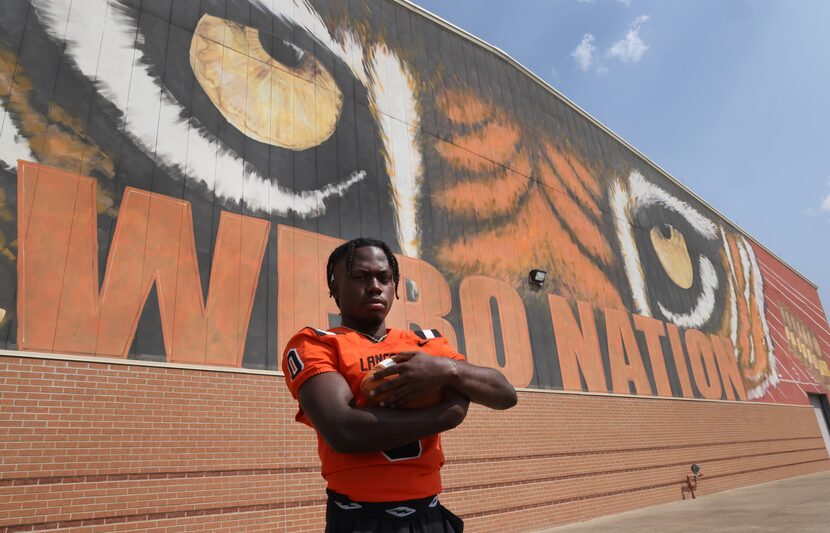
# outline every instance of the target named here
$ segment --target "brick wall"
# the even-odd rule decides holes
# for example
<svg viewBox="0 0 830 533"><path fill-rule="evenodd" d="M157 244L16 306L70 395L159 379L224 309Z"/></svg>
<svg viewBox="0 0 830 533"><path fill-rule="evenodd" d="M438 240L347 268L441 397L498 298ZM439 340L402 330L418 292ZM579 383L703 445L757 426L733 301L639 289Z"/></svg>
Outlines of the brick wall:
<svg viewBox="0 0 830 533"><path fill-rule="evenodd" d="M323 516L323 483L319 476L313 433L293 421L295 406L280 377L272 375L34 358L0 355L0 528L9 531L60 529L76 531L243 531L319 531ZM780 405L649 399L522 391L519 406L505 413L473 408L463 428L446 434L445 504L467 520L470 531L527 531L681 498L681 483L692 462L701 463L705 476L700 482L699 495L830 468L814 414L809 408Z"/></svg>

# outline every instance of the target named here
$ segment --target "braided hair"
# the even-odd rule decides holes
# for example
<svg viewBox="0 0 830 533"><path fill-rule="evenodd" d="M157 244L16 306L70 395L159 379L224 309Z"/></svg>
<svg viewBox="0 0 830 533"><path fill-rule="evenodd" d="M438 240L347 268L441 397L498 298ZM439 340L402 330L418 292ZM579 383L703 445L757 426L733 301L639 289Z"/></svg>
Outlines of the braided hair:
<svg viewBox="0 0 830 533"><path fill-rule="evenodd" d="M385 242L375 239L360 237L349 241L339 246L329 255L327 266L327 283L331 297L335 296L332 288L334 280L334 269L336 264L345 257L346 263L346 271L351 274L355 252L358 248L369 247L375 247L381 249L385 254L391 270L393 279L395 286L395 297L399 300L398 291L400 276L398 262L389 246Z"/></svg>

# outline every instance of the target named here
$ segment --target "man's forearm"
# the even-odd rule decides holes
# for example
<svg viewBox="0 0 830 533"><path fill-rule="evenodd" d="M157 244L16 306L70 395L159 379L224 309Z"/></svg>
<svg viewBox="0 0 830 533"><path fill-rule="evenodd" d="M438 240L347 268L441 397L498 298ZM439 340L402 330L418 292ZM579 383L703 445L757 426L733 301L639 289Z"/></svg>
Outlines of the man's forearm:
<svg viewBox="0 0 830 533"><path fill-rule="evenodd" d="M476 366L462 361L453 361L454 369L448 382L451 387L468 397L473 402L495 409L503 410L513 407L517 402L517 396L515 390L501 373L494 369Z"/></svg>
<svg viewBox="0 0 830 533"><path fill-rule="evenodd" d="M443 403L437 406L424 409L352 408L344 410L329 435L322 434L332 448L341 453L361 453L387 450L402 446L453 428L460 424L466 414L466 407L458 404Z"/></svg>
<svg viewBox="0 0 830 533"><path fill-rule="evenodd" d="M469 399L452 390L445 394L444 402L436 406L422 409L355 408L353 395L343 377L336 372L326 372L310 378L301 388L298 395L301 407L321 437L336 451L342 453L360 453L393 449L452 428L461 423L466 415Z"/></svg>

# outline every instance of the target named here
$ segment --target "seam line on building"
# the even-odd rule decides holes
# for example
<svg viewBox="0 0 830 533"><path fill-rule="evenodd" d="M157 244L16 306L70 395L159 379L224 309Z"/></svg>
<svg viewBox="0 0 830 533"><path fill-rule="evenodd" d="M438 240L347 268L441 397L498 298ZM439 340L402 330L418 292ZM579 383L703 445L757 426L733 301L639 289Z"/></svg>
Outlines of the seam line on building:
<svg viewBox="0 0 830 533"><path fill-rule="evenodd" d="M116 358L103 356L97 356L73 354L58 354L0 349L0 356L55 360L77 362L85 362L106 365L120 365L150 367L200 371L243 374L274 376L283 376L282 372L277 371L236 367L229 367L152 361Z"/></svg>
<svg viewBox="0 0 830 533"><path fill-rule="evenodd" d="M803 437L795 437L771 439L759 439L740 441L731 441L700 443L633 448L587 450L587 451L540 454L532 454L520 456L515 456L484 458L476 458L448 460L444 463L448 465L457 464L472 464L482 462L496 462L522 460L534 460L561 457L575 457L593 455L603 455L623 453L636 453L683 449L688 448L730 446L804 440L810 440L821 439L821 436L807 436Z"/></svg>
<svg viewBox="0 0 830 533"><path fill-rule="evenodd" d="M3 532L8 533L20 531L46 530L122 523L143 522L170 519L175 519L227 514L290 509L294 508L315 506L324 504L326 500L308 500L296 502L275 502L263 504L255 504L244 506L232 506L181 511L176 511L119 515L114 515L103 517L69 520L64 520L11 525L4 526Z"/></svg>
<svg viewBox="0 0 830 533"><path fill-rule="evenodd" d="M284 377L284 372L276 370L266 370L237 367L226 367L138 360L85 355L65 354L58 354L0 349L0 357L39 359L63 361L93 363L103 365L120 365L197 371ZM632 400L648 400L722 403L726 404L757 407L764 406L811 408L811 405L767 402L675 397L665 397L649 395L629 395L606 392L595 392L524 388L518 387L516 391L540 394L554 394L580 396L614 397Z"/></svg>
<svg viewBox="0 0 830 533"><path fill-rule="evenodd" d="M512 512L522 511L564 504L572 502L590 500L600 498L646 491L669 487L681 487L684 480L675 481L620 490L603 492L590 495L580 496L505 508L459 515L465 520ZM825 459L814 460L741 471L725 474L704 477L706 481L765 471L830 461L830 459Z"/></svg>
<svg viewBox="0 0 830 533"><path fill-rule="evenodd" d="M0 487L7 486L19 486L65 484L129 481L198 478L215 478L264 475L280 475L300 473L319 473L319 467L296 467L289 468L251 469L204 471L135 473L122 473L106 474L27 477L10 478L0 479Z"/></svg>
<svg viewBox="0 0 830 533"><path fill-rule="evenodd" d="M677 462L636 467L576 473L538 478L533 478L502 482L459 486L445 489L445 493L459 492L485 489L504 488L577 479L581 479L636 472L642 472L664 468L681 467L689 467L689 461ZM769 456L820 451L825 451L825 446L794 450L772 452L717 458L698 458L697 462L704 464L709 464L745 458L756 458ZM715 476L708 476L704 479L710 479ZM732 474L719 474L723 476Z"/></svg>
<svg viewBox="0 0 830 533"><path fill-rule="evenodd" d="M9 525L5 526L4 531L9 533L19 531L43 530L120 523L195 517L237 513L278 510L324 505L324 500L308 500L297 502L280 502L193 510L150 513L141 513L130 515L117 515L94 518ZM612 491L506 508L461 515L463 519L479 518L509 512L528 510L552 506L577 501L582 501L628 493L642 492L662 488L682 485L682 480L675 481L634 488ZM705 479L709 480L718 479L759 472L823 462L828 462L827 457L819 460L806 461L710 476Z"/></svg>

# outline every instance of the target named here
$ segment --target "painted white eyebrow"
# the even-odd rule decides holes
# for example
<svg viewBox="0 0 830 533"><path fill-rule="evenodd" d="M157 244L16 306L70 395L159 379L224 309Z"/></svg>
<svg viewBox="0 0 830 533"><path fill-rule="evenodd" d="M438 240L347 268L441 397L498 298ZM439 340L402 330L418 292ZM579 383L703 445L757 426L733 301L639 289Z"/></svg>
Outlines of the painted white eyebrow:
<svg viewBox="0 0 830 533"><path fill-rule="evenodd" d="M644 274L635 242L632 225L629 221L627 215L630 197L623 189L618 180L614 180L610 190L610 203L615 220L617 237L620 244L620 251L626 275L628 279L632 297L638 314L651 317L652 313L647 294Z"/></svg>
<svg viewBox="0 0 830 533"><path fill-rule="evenodd" d="M142 37L134 22L115 5L103 0L33 0L33 5L45 23L47 31L52 37L66 44L66 52L83 74L94 82L99 92L123 113L125 130L139 148L159 166L175 169L184 176L203 183L218 196L245 204L250 209L284 217L292 212L303 218L320 216L326 212L325 200L333 196L343 196L350 187L365 178L366 172L358 169L338 183L333 183L317 190L296 192L263 175L255 168L234 153L193 119L188 120L189 113L150 71L149 63L138 45Z"/></svg>
<svg viewBox="0 0 830 533"><path fill-rule="evenodd" d="M710 240L716 240L718 236L717 226L711 221L690 205L672 196L662 189L647 181L640 172L635 170L630 173L629 180L631 195L635 200L634 207L645 207L653 205L659 205L677 213L685 218L701 235Z"/></svg>
<svg viewBox="0 0 830 533"><path fill-rule="evenodd" d="M356 77L367 89L371 109L378 126L380 140L385 148L383 155L394 205L396 235L404 256L419 257L420 245L417 199L423 179L424 166L422 153L417 137L420 127L420 118L415 91L417 85L405 61L381 42L366 50L352 31L346 30L338 33L336 38L329 30L320 16L307 1L293 0L255 0L256 4L269 11L282 20L292 23L304 29L345 63Z"/></svg>

